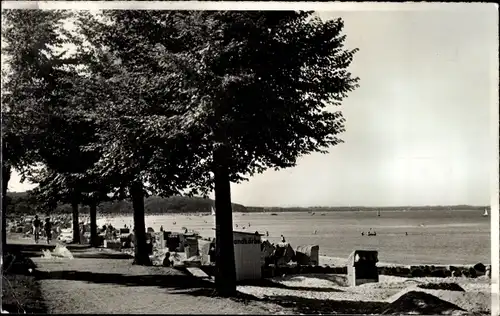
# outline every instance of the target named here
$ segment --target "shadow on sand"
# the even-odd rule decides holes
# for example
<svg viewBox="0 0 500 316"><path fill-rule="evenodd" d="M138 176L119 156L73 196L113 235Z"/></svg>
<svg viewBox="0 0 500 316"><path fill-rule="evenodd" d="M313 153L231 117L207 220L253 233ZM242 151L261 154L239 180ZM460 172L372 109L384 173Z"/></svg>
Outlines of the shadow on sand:
<svg viewBox="0 0 500 316"><path fill-rule="evenodd" d="M307 274L307 278L309 279L314 278L330 282L331 283L336 286L344 287L348 286L348 280L346 275L332 274ZM285 280L289 282L303 282L305 276L301 275L289 275L283 278L283 280ZM342 292L344 292L343 291L339 289L336 291Z"/></svg>
<svg viewBox="0 0 500 316"><path fill-rule="evenodd" d="M95 283L100 283L113 284L125 286L153 286L168 289L168 295L174 295L178 294L195 296L217 297L214 287L212 282L200 279L187 275L139 275L135 276L119 274L114 274L98 273L78 271L62 271L42 272L38 271L34 274L38 280L47 279L52 279L81 281ZM334 301L304 298L296 296L267 296L263 298L259 298L255 296L239 292L236 296L231 298L236 301L247 303L253 301L266 302L276 304L286 308L292 308L296 313L317 314L332 313L377 314L387 308L387 303L377 302ZM337 292L342 291L337 289L327 289L304 287L292 287L266 280L260 280L258 281L241 283L241 285L249 285L270 288L290 289L303 291L330 292Z"/></svg>
<svg viewBox="0 0 500 316"><path fill-rule="evenodd" d="M48 279L57 280L61 280L80 281L99 284L112 284L126 286L154 286L162 288L175 289L204 288L212 285L210 282L201 280L190 276L182 275L126 275L114 273L97 273L84 271L64 270L59 271L52 271L48 272L42 271L36 271L35 275L38 280Z"/></svg>
<svg viewBox="0 0 500 316"><path fill-rule="evenodd" d="M308 314L379 314L387 308L389 304L385 302L367 302L331 300L325 300L289 295L281 295L279 296L264 296L264 298L259 300L279 305L283 307L293 309L295 313ZM258 280L241 282L240 284L268 288L277 288L301 291L322 292L346 292L340 289L297 286L289 286L269 280L264 279ZM310 275L315 277L333 282L337 285L344 286L346 282L345 277L332 275ZM299 282L304 278L300 276L289 276L285 278L286 281Z"/></svg>
<svg viewBox="0 0 500 316"><path fill-rule="evenodd" d="M274 303L286 308L292 308L295 312L303 314L381 314L389 305L389 303L383 302L368 302L333 300L324 300L291 296L273 296L271 297L266 297L265 301L272 303Z"/></svg>
<svg viewBox="0 0 500 316"><path fill-rule="evenodd" d="M302 291L325 292L345 292L341 289L327 288L312 287L296 286L290 286L269 280L265 279L260 279L262 280L258 280L244 281L239 283L239 285L254 286L268 288L275 288L293 290Z"/></svg>

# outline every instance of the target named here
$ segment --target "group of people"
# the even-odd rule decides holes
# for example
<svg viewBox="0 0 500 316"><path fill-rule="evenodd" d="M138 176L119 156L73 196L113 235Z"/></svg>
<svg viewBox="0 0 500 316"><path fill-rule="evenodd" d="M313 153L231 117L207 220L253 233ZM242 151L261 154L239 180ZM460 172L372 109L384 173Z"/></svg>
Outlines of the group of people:
<svg viewBox="0 0 500 316"><path fill-rule="evenodd" d="M109 223L107 225L103 225L102 228L99 229L99 234L103 235L108 238L117 239L118 237L118 229L114 227ZM126 224L125 223L124 228L128 228Z"/></svg>
<svg viewBox="0 0 500 316"><path fill-rule="evenodd" d="M40 233L43 227L47 241L48 245L49 244L52 238L52 224L50 220L50 216L45 219L45 223L42 223L42 220L39 219L38 215L35 215L35 217L33 221L33 230L34 234L35 242L38 243L40 238Z"/></svg>

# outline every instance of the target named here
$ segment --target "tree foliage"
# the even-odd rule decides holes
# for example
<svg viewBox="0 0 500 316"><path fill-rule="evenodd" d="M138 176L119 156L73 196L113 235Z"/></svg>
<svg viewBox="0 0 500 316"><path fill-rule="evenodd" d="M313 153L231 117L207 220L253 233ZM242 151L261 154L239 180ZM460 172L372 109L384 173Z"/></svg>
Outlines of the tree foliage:
<svg viewBox="0 0 500 316"><path fill-rule="evenodd" d="M186 103L185 92L178 86L184 73L175 73L171 67L163 65L156 45L146 38L155 34L154 30L147 27L148 22L155 18L155 14L145 11L139 14L135 11L106 11L103 15L97 16L85 13L80 15L78 24L82 39L86 44L79 47L80 56L87 61L85 72L88 77L81 82L81 98L88 99L90 94L94 96L95 102L89 108L81 107L81 111L98 125L97 133L98 139L92 146L102 152L100 159L94 167L94 172L111 181L116 180L113 184L121 190L121 197L129 196L127 190L132 182L138 181L145 185L145 193L166 196L184 193L196 177L196 169L191 168L207 154L193 149L194 144L187 134L170 136L184 118Z"/></svg>
<svg viewBox="0 0 500 316"><path fill-rule="evenodd" d="M335 109L347 95L357 87L358 78L351 76L348 68L357 50L344 49L343 20L322 21L311 12L275 11L112 11L100 14L80 13L77 20L79 38L72 38L78 49L76 59L82 63L81 68L59 73L53 81L60 86L56 93L49 94L50 103L74 108L73 114L81 119L82 126L91 121L93 134L81 139L63 151L67 138L61 135L62 127L47 142L56 149L54 157L47 155L59 164L69 157L84 157L76 169L64 170L66 181L82 178L84 173L102 181L122 198L132 197L137 237L136 260L146 263L144 232L144 196L148 194L167 196L183 193L204 193L216 189L217 264L219 274L216 280L218 290L227 294L235 292L234 256L232 240L232 215L229 183L242 181L256 173L272 168L276 169L294 167L299 157L314 152L323 152L340 143L345 121L340 111ZM76 124L67 126L78 134L83 133ZM51 66L49 73L61 69Z"/></svg>
<svg viewBox="0 0 500 316"><path fill-rule="evenodd" d="M344 23L339 19L325 22L313 16L311 12L221 12L199 11L166 13L169 18L182 21L174 24L178 28L167 33L176 40L162 43L166 50L177 58L177 70L189 73L185 83L196 102L191 126L203 130L203 140L211 151L221 140L232 149L227 161L231 172L231 181L243 180L246 176L272 168L283 168L295 166L298 157L313 152L322 152L341 142L338 135L344 131L344 119L340 111L332 111L357 85L358 79L352 76L347 69L356 51L343 49L345 37L341 33ZM207 171L212 169L208 159L202 162ZM186 46L181 54L177 52L182 45Z"/></svg>
<svg viewBox="0 0 500 316"><path fill-rule="evenodd" d="M64 77L63 63L72 62L64 57L64 52L57 52L67 41L67 34L62 26L69 13L60 11L21 10L2 10L2 181L2 201L4 210L6 206L6 193L12 167L20 171L23 177L29 172L32 165L41 161L41 155L48 154L52 157L57 157L58 151L62 149L58 146L50 146L55 135L48 136L57 124L51 118L50 113L57 112L58 102L58 96L56 87L60 86L59 78ZM2 221L2 239L5 243L5 221Z"/></svg>
<svg viewBox="0 0 500 316"><path fill-rule="evenodd" d="M68 43L68 34L63 27L64 20L68 18L68 12L63 11L27 10L4 10L2 14L3 19L2 34L4 45L2 54L6 61L5 66L2 70L2 77L3 147L3 160L21 171L26 167L41 160L41 156L47 156L56 159L65 148L57 144L57 137L64 135L64 131L49 136L51 130L57 130L65 119L55 115L61 107L60 89L65 86L63 81L67 74L64 65L75 62L65 57L64 44Z"/></svg>
<svg viewBox="0 0 500 316"><path fill-rule="evenodd" d="M81 38L78 47L78 59L86 61L78 80L78 91L74 95L74 103L79 105L79 113L93 122L97 127L95 131L96 140L86 146L86 150L100 152L99 160L87 171L96 175L111 187L116 188L116 194L121 198L131 197L133 205L136 241L135 246L136 251L135 262L139 264L150 264L145 241L144 197L150 194L169 196L185 192L189 187L204 190L202 186L193 186L193 182L202 178L196 174L202 169L193 167L207 155L201 147L197 147L190 134L174 133L183 122L189 94L178 86L184 73L176 73L170 64L164 64L155 43L150 42L147 37L154 33L154 29L147 29L147 24L156 19L157 15L145 12L139 15L133 11L107 11L103 14L95 15L84 13L80 14L77 24ZM198 192L191 189L190 194Z"/></svg>
<svg viewBox="0 0 500 316"><path fill-rule="evenodd" d="M322 152L342 141L337 137L344 129L344 120L340 111L331 111L357 84L358 79L352 76L347 69L357 49L347 50L343 48L342 20L321 21L310 12L278 12L142 11L106 11L100 19L86 17L81 24L85 38L92 42L94 57L99 53L94 63L103 81L98 85L112 88L108 95L114 102L100 102L98 113L108 113L103 118L124 117L109 124L108 133L126 135L125 131L142 144L154 144L158 153L144 156L158 159L165 154L158 145L167 142L188 144L196 156L192 163L202 168L202 178L197 174L194 181L188 181L173 191L181 191L185 185L204 181L198 188L213 189L212 164L211 154L216 144L223 140L232 150L230 157L231 181L238 181L269 168L284 168L294 166L301 155L317 151ZM134 168L126 151L116 156L128 158L119 164L118 169ZM158 168L155 159L145 159L149 164L141 166L138 170ZM144 179L149 183L157 183L153 172ZM115 143L114 138L103 134L103 140ZM144 139L131 132L142 130L150 133L139 133ZM111 154L109 160L120 161ZM174 174L183 172L183 165ZM106 167L110 171L113 166L109 163ZM186 151L181 157L191 156ZM163 182L160 191L165 189Z"/></svg>
<svg viewBox="0 0 500 316"><path fill-rule="evenodd" d="M342 141L337 136L344 131L344 120L340 111L333 110L357 85L358 80L347 71L356 50L343 49L342 20L321 21L310 12L158 11L107 11L91 24L89 15L81 21L82 33L91 44L93 61L90 68L94 82L99 82L99 86L113 88L103 93L97 108L99 113L105 113L108 134L103 132L100 143L106 145L103 163L108 173L115 172L118 178L147 183L153 188L168 193L178 192L187 187L206 191L216 188L217 264L228 284L220 285L234 292L234 255L232 251L232 225L229 181L236 182L269 168L285 168L294 166L300 156L313 152L323 152ZM164 172L159 172L164 166L168 166Z"/></svg>
<svg viewBox="0 0 500 316"><path fill-rule="evenodd" d="M4 99L6 105L5 110L7 117L4 160L22 171L36 163L40 164L42 168L29 168L28 178L32 182L40 184L34 193L43 201L42 206L46 212L52 211L59 202L68 202L73 204L75 241L79 240L78 227L78 204L105 195L102 191L103 187L92 173L88 172L89 168L97 162L100 153L96 150L89 150L85 146L95 140L95 126L93 122L77 115L75 101L85 101L76 99L74 95L79 92L80 73L79 67L83 61L67 53L65 46L74 43L74 36L63 27L73 17L70 11L13 10L5 12L6 27L2 30L7 43L5 51L8 59L8 65L6 83L2 88L7 92Z"/></svg>

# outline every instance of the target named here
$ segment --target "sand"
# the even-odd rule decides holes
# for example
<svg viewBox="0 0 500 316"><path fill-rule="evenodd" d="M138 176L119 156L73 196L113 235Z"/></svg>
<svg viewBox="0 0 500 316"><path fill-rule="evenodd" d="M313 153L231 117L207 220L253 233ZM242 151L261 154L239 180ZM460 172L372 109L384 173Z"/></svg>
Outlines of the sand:
<svg viewBox="0 0 500 316"><path fill-rule="evenodd" d="M491 309L491 299L489 279L483 277L475 279L457 278L409 278L381 275L378 283L369 283L354 287L348 287L338 284L346 276L324 275L318 274L316 275L293 275L273 278L272 281L286 286L288 288L279 288L251 286L239 286L238 290L258 297L275 296L293 296L308 299L336 301L369 302L378 302L393 303L408 292L415 291L427 293L447 302L454 304L467 311L478 313L488 313ZM455 283L461 286L466 292L423 289L416 286L424 283Z"/></svg>

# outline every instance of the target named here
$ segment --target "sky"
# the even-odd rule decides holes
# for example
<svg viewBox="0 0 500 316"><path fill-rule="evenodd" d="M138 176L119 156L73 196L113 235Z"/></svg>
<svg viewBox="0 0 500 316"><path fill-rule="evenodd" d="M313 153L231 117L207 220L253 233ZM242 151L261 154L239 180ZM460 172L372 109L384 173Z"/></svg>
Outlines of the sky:
<svg viewBox="0 0 500 316"><path fill-rule="evenodd" d="M404 2L383 11L376 6L368 9L360 3L356 8L343 11L321 11L317 14L323 19L341 17L345 22L346 48L360 48L350 67L352 74L360 78L360 87L345 99L341 108L346 120L346 132L341 135L344 143L331 148L328 154L312 154L299 159L296 167L279 171L269 170L240 184L232 184L232 201L249 206L366 206L445 205L467 204L490 205L491 185L499 177L494 167L498 159L498 93L498 12L496 7L490 4L433 5L431 10L422 5L410 11ZM9 184L9 191L22 191L32 188L32 184L20 183L18 174L14 174Z"/></svg>

